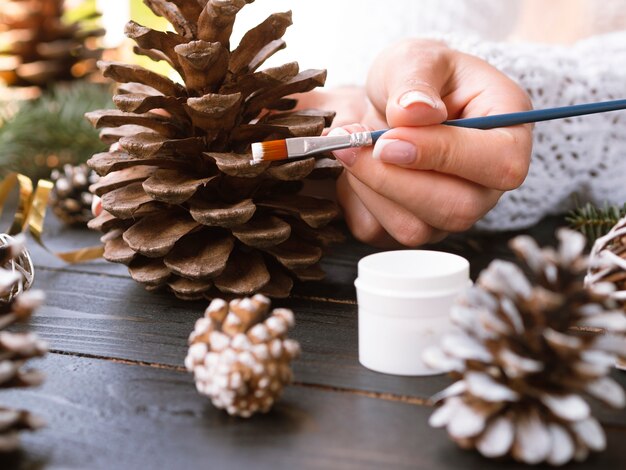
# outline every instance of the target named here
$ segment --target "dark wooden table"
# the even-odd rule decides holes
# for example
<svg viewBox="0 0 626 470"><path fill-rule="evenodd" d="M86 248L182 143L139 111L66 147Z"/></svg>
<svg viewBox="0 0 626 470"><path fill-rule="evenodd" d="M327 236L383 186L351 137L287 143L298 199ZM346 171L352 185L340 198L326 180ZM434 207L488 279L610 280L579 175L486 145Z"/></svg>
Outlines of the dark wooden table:
<svg viewBox="0 0 626 470"><path fill-rule="evenodd" d="M100 261L68 267L31 243L31 251L36 264L36 287L46 291L46 305L34 316L30 327L51 344L49 356L32 364L47 372L47 380L42 387L0 392L0 403L32 410L47 419L47 428L23 435L23 451L0 458L1 469L195 469L390 469L395 468L452 469L522 468L514 463L491 462L472 452L460 451L441 430L432 430L426 422L432 410L427 399L450 382L446 377L406 378L374 373L360 366L357 357L357 309L353 284L358 259L376 250L351 241L339 247L323 262L328 275L324 282L298 286L292 298L277 304L295 310L297 322L293 335L303 347L302 357L294 364L296 380L271 413L246 420L232 418L211 406L206 398L196 393L192 378L182 367L188 336L196 319L201 316L207 302L185 303L165 294L149 293L130 279L124 267ZM608 433L608 450L574 468L626 469L626 413L597 407L595 411ZM495 257L511 258L505 245L510 233L493 237L457 236L437 247L469 258L473 277ZM64 229L51 222L45 239L57 250L94 244L98 235L85 231ZM529 231L543 242L550 242L558 219L548 220ZM626 385L626 374L616 371L614 375Z"/></svg>

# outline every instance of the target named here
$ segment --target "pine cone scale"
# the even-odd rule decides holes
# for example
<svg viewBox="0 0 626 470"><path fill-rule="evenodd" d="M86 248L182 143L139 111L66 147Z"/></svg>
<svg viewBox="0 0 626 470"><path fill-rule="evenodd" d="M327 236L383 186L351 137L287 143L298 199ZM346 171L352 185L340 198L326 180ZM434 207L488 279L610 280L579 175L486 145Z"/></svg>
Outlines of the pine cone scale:
<svg viewBox="0 0 626 470"><path fill-rule="evenodd" d="M251 199L246 200L233 204L208 202L203 200L194 200L190 201L190 213L194 220L206 226L232 228L247 223L255 213L257 208Z"/></svg>
<svg viewBox="0 0 626 470"><path fill-rule="evenodd" d="M224 271L214 279L215 286L222 292L237 295L248 295L257 292L267 284L270 280L270 274L261 255L255 252L244 254L238 251L234 251L231 255Z"/></svg>
<svg viewBox="0 0 626 470"><path fill-rule="evenodd" d="M129 272L132 278L137 281L148 286L157 287L161 286L167 282L171 275L171 274L161 259L147 258L137 257L129 264Z"/></svg>
<svg viewBox="0 0 626 470"><path fill-rule="evenodd" d="M266 248L278 245L286 241L291 236L291 227L288 223L277 217L272 216L251 220L243 226L233 228L232 232L235 237L248 246L256 248Z"/></svg>
<svg viewBox="0 0 626 470"><path fill-rule="evenodd" d="M99 178L98 182L93 184L89 188L90 192L99 196L102 196L107 193L133 183L142 182L149 178L157 169L157 167L149 166L135 166L115 172L111 172L104 177Z"/></svg>
<svg viewBox="0 0 626 470"><path fill-rule="evenodd" d="M219 177L214 175L198 179L194 174L188 174L175 170L159 169L143 182L142 186L147 195L152 199L174 205L178 205L190 200L200 187L205 187L212 181Z"/></svg>
<svg viewBox="0 0 626 470"><path fill-rule="evenodd" d="M200 227L200 224L186 215L178 213L169 213L166 218L163 214L144 217L123 233L124 241L135 251L149 258L159 258L164 256L171 251L177 241L187 234Z"/></svg>
<svg viewBox="0 0 626 470"><path fill-rule="evenodd" d="M292 12L288 12L272 14L262 23L245 34L240 42L240 44L231 55L229 66L229 72L234 76L252 72L263 62L255 59L261 55L268 57L272 55L267 49L276 51L282 49L285 44L281 40L289 26L293 25L292 16Z"/></svg>
<svg viewBox="0 0 626 470"><path fill-rule="evenodd" d="M250 156L231 153L223 153L207 152L203 154L211 161L214 161L220 171L227 175L242 178L256 178L262 175L270 166L270 162L265 162L260 164L250 165Z"/></svg>
<svg viewBox="0 0 626 470"><path fill-rule="evenodd" d="M121 236L105 242L103 256L106 260L127 265L135 258L136 252L125 242Z"/></svg>
<svg viewBox="0 0 626 470"><path fill-rule="evenodd" d="M210 279L222 273L226 267L229 257L235 246L234 240L230 237L217 238L216 236L206 232L201 231L184 237L164 259L165 264L173 273L185 278L195 280L203 280Z"/></svg>

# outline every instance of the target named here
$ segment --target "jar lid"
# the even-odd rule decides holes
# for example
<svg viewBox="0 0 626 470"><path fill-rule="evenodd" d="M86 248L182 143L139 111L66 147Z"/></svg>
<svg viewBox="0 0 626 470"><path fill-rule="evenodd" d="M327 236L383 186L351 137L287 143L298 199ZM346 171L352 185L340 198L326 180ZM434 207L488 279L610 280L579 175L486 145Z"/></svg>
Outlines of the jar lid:
<svg viewBox="0 0 626 470"><path fill-rule="evenodd" d="M364 288L390 291L398 293L422 293L446 291L467 288L469 276L469 262L463 257L445 252L422 250L402 250L377 253L363 258L358 262L358 283Z"/></svg>

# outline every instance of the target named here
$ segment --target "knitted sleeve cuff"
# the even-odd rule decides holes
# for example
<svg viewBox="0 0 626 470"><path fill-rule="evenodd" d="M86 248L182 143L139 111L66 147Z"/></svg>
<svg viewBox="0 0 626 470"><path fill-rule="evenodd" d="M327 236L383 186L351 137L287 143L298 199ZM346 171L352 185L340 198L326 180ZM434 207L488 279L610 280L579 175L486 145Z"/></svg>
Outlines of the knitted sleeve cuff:
<svg viewBox="0 0 626 470"><path fill-rule="evenodd" d="M488 230L504 230L524 228L536 223L547 214L561 213L571 208L574 193L582 201L590 201L596 204L623 204L626 200L626 112L614 112L598 115L546 122L537 124L534 135L534 147L529 175L521 187L505 194L495 208L476 224L477 228ZM528 92L536 109L615 99L626 98L626 70L621 64L626 63L626 31L589 38L569 47L526 43L494 43L472 38L451 35L434 37L447 43L450 47L483 59L513 79Z"/></svg>

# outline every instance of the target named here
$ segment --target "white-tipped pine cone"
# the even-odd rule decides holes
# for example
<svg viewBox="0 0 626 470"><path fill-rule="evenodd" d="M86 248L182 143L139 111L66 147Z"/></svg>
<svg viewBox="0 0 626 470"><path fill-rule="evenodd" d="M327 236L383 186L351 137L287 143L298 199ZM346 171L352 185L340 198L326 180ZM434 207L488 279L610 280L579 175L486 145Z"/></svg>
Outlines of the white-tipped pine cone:
<svg viewBox="0 0 626 470"><path fill-rule="evenodd" d="M624 217L604 236L595 241L590 257L590 265L586 282L589 284L595 284L599 282L610 282L616 285L616 291L611 296L626 306L626 217Z"/></svg>
<svg viewBox="0 0 626 470"><path fill-rule="evenodd" d="M25 369L24 366L28 359L45 355L47 345L31 333L18 333L6 331L9 326L17 322L26 321L43 300L43 294L39 291L22 292L20 285L23 281L21 272L15 269L14 261L23 256L24 248L22 236L15 239L2 235L0 239L0 388L25 387L39 385L44 377L37 371ZM0 405L0 452L10 452L19 447L19 432L23 430L34 430L43 425L42 420L26 411L6 408Z"/></svg>
<svg viewBox="0 0 626 470"><path fill-rule="evenodd" d="M198 391L210 397L216 407L226 410L229 414L247 418L258 412L267 412L281 395L284 386L292 381L291 361L301 352L298 342L286 338L287 332L294 324L293 311L285 309L275 309L269 313L270 300L260 294L250 298L236 299L228 303L221 299L214 299L205 312L205 316L197 321L189 340L190 346L185 362L187 369L194 374Z"/></svg>
<svg viewBox="0 0 626 470"><path fill-rule="evenodd" d="M523 235L512 240L511 246L529 272L529 277L517 266L509 262L495 261L481 274L476 284L453 309L452 318L461 331L444 338L440 346L426 352L425 361L433 366L448 370L458 380L434 399L444 402L430 417L431 426L446 427L451 438L464 448L475 448L486 457L495 458L510 455L516 460L530 464L545 462L560 466L571 460L584 460L590 451L601 451L607 446L604 431L592 414L586 397L592 397L612 407L623 407L626 401L624 389L608 375L618 357L626 357L626 318L609 296L614 287L607 282L585 289L583 279L588 264L583 252L585 240L581 234L567 230L560 230L558 249L539 248L532 238Z"/></svg>

